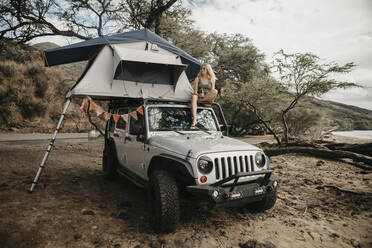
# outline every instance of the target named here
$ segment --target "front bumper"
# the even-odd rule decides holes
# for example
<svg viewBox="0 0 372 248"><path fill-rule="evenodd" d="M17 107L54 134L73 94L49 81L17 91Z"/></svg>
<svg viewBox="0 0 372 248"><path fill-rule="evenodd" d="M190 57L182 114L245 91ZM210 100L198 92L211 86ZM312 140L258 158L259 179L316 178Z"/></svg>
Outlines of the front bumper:
<svg viewBox="0 0 372 248"><path fill-rule="evenodd" d="M259 201L266 197L275 193L278 187L280 179L277 175L273 174L272 170L264 170L264 171L245 173L238 173L215 183L210 185L197 185L187 186L187 190L194 195L207 199L216 205L239 205ZM239 183L240 178L248 176L254 176L257 175L265 175L253 181Z"/></svg>

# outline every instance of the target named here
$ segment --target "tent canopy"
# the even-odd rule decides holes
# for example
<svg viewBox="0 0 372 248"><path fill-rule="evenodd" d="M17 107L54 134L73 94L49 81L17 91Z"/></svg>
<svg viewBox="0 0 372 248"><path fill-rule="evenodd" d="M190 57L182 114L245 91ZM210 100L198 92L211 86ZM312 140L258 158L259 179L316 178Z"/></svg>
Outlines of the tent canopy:
<svg viewBox="0 0 372 248"><path fill-rule="evenodd" d="M45 51L45 62L46 66L50 66L89 60L95 57L105 45L110 44L130 43L143 41L152 43L173 53L179 55L183 64L187 64L186 74L189 79L195 78L200 69L201 63L185 52L149 30L145 28L138 30L108 36L104 36L81 42L70 45L52 49Z"/></svg>
<svg viewBox="0 0 372 248"><path fill-rule="evenodd" d="M132 98L178 100L187 101L191 99L192 89L185 72L187 65L183 64L180 56L176 54L146 41L137 42L105 45L90 63L81 77L72 88L67 97L91 96L97 98L103 99L120 98Z"/></svg>

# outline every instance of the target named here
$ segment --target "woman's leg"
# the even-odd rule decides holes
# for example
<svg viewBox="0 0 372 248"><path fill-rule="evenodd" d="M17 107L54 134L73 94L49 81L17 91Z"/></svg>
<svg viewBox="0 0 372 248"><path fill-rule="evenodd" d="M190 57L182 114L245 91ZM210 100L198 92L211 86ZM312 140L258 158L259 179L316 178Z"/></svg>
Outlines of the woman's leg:
<svg viewBox="0 0 372 248"><path fill-rule="evenodd" d="M199 101L208 102L213 102L217 96L217 91L218 90L215 89L211 90L203 97L199 99Z"/></svg>
<svg viewBox="0 0 372 248"><path fill-rule="evenodd" d="M196 95L192 95L191 103L192 115L192 122L191 126L195 126L197 122L196 111L197 113L197 106L198 96Z"/></svg>

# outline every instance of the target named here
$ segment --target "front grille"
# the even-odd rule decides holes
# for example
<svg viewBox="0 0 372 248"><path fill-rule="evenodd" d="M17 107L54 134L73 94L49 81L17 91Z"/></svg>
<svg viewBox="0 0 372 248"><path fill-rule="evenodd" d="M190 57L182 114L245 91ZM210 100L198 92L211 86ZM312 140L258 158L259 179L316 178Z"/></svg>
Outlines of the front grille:
<svg viewBox="0 0 372 248"><path fill-rule="evenodd" d="M214 160L215 172L216 180L224 179L225 178L240 172L253 172L254 170L253 159L253 155L240 155L238 156L230 156L216 157Z"/></svg>

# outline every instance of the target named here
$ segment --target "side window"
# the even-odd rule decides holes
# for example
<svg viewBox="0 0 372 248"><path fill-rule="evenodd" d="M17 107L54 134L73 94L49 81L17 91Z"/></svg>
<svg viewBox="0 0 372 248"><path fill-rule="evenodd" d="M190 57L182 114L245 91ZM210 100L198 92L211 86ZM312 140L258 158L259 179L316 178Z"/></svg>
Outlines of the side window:
<svg viewBox="0 0 372 248"><path fill-rule="evenodd" d="M116 127L117 129L126 130L127 123L121 118L120 117L117 123L116 122ZM119 115L125 114L128 113L128 108L120 108L117 113Z"/></svg>
<svg viewBox="0 0 372 248"><path fill-rule="evenodd" d="M137 120L130 116L130 120L129 133L133 135L137 135L143 133L144 130L143 125L143 116L137 113Z"/></svg>

